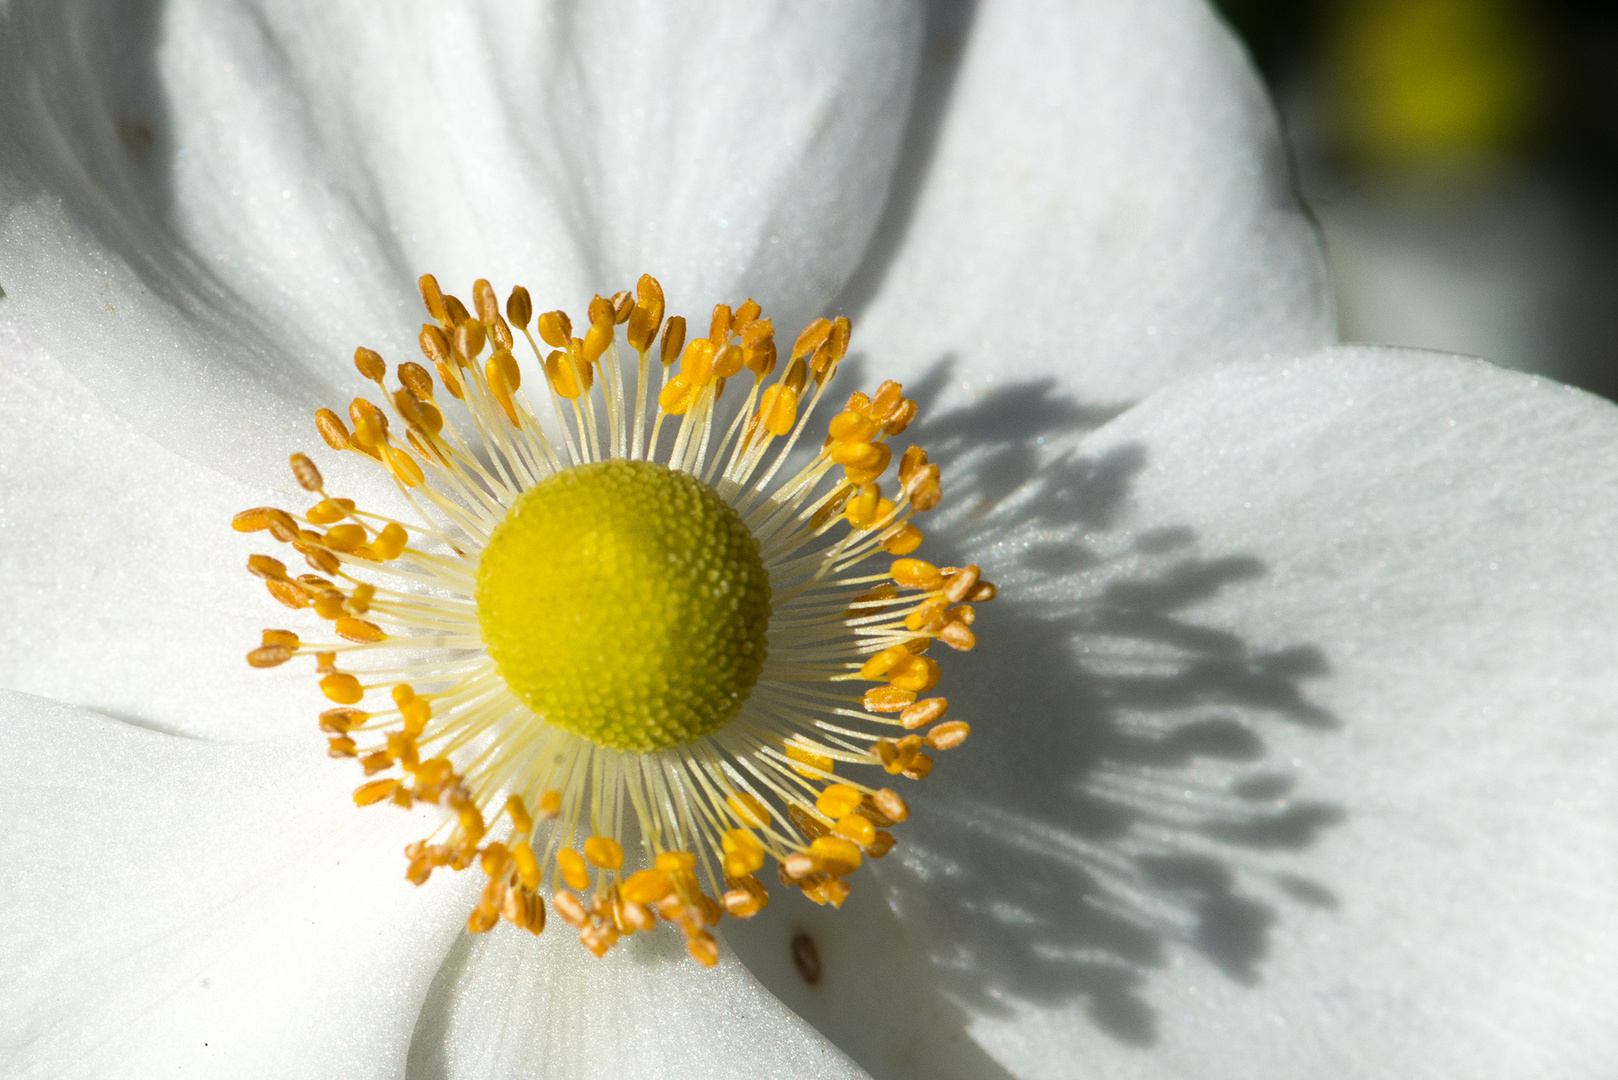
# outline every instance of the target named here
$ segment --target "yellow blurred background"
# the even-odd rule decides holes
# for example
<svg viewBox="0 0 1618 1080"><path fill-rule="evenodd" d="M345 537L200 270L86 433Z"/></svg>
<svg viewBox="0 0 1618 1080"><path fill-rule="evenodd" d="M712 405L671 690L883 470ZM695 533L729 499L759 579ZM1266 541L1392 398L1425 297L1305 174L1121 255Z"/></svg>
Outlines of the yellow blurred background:
<svg viewBox="0 0 1618 1080"><path fill-rule="evenodd" d="M1301 192L1321 223L1330 258L1345 339L1411 345L1468 353L1618 397L1618 3L1560 0L1221 0L1217 5L1244 39L1275 94L1295 159Z"/></svg>

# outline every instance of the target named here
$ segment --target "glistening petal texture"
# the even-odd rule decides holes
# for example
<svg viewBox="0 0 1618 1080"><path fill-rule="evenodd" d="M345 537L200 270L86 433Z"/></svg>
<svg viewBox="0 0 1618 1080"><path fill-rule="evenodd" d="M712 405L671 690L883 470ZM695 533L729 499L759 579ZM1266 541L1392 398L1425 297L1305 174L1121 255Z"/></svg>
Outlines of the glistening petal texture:
<svg viewBox="0 0 1618 1080"><path fill-rule="evenodd" d="M938 52L960 58L946 74L925 68L892 204L849 298L875 296L856 321L856 343L886 375L913 376L942 360L952 361L951 381L974 388L1038 372L1058 372L1088 405L1130 403L1180 377L1226 362L1294 354L1335 340L1334 323L1317 233L1294 196L1271 104L1238 42L1200 0L984 0L970 19L935 18Z"/></svg>
<svg viewBox="0 0 1618 1080"><path fill-rule="evenodd" d="M1604 400L1469 360L1390 350L1340 348L1302 360L1239 366L1165 390L1074 445L1075 409L1045 387L1008 388L930 426L960 511L934 525L942 560L980 562L1002 594L976 621L980 647L948 668L941 690L975 730L963 749L943 754L926 782L903 788L913 812L877 875L888 903L804 923L831 961L812 995L787 962L789 929L756 927L761 940L731 939L756 973L878 1077L950 1075L950 1068L910 1070L896 1048L945 1037L960 1017L990 1061L961 1056L957 1076L1149 1078L1439 1077L1506 1078L1603 1075L1618 1052L1618 784L1618 672L1610 658L1618 632L1618 410ZM901 1002L874 1034L866 1022L879 1002Z"/></svg>
<svg viewBox="0 0 1618 1080"><path fill-rule="evenodd" d="M668 928L624 943L603 959L588 954L553 910L549 926L538 939L504 925L484 936L462 936L438 974L418 1023L410 1053L408 1080L655 1080L671 1076L685 1080L856 1080L866 1075L839 1050L767 992L728 954L714 971L699 967Z"/></svg>
<svg viewBox="0 0 1618 1080"><path fill-rule="evenodd" d="M0 813L14 839L0 874L0 1051L9 1075L69 1078L193 1076L230 1078L397 1077L403 1072L413 1024L440 961L463 922L471 897L446 881L415 889L402 880L400 847L425 823L389 806L360 814L347 798L348 768L312 759L303 742L253 748L220 746L154 733L25 695L0 693L0 724L8 749L0 768Z"/></svg>
<svg viewBox="0 0 1618 1080"><path fill-rule="evenodd" d="M296 730L313 736L314 718L326 703L305 661L266 671L250 670L244 658L266 627L286 627L306 634L320 624L305 612L295 614L276 604L244 566L252 551L288 558L290 552L261 533L248 537L231 530L235 512L268 503L302 510L314 497L248 486L173 454L114 414L15 324L0 323L0 362L7 383L0 407L0 596L0 687L40 694L146 726L209 738L260 739Z"/></svg>
<svg viewBox="0 0 1618 1080"><path fill-rule="evenodd" d="M263 481L277 466L261 447L317 395L340 401L354 345L365 343L399 360L414 354L415 276L429 270L463 293L477 276L530 286L539 305L581 308L593 292L631 287L641 271L662 275L676 309L752 294L790 322L815 311L843 285L879 216L900 136L919 37L917 5L743 3L481 6L418 2L386 6L282 0L224 5L184 1L165 4L11 6L6 15L0 156L0 283L26 320L126 415L180 453Z"/></svg>

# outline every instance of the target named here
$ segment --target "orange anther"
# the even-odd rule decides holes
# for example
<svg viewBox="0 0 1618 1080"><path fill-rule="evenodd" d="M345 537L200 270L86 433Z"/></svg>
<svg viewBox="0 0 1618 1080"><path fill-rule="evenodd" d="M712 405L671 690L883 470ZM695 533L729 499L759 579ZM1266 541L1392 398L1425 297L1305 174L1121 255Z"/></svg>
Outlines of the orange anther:
<svg viewBox="0 0 1618 1080"><path fill-rule="evenodd" d="M754 872L763 866L765 859L765 851L756 837L747 829L729 829L722 835L721 844L724 855L726 877L738 878Z"/></svg>
<svg viewBox="0 0 1618 1080"><path fill-rule="evenodd" d="M320 683L321 692L330 700L341 705L351 705L360 701L364 695L364 689L353 675L345 673L332 673L323 678Z"/></svg>
<svg viewBox="0 0 1618 1080"><path fill-rule="evenodd" d="M895 555L906 555L916 550L924 539L922 532L914 525L906 523L896 527L885 533L881 541L882 548L889 553Z"/></svg>
<svg viewBox="0 0 1618 1080"><path fill-rule="evenodd" d="M284 579L267 579L266 584L267 589L276 600L288 608L297 609L309 606L310 600L308 593L295 583Z"/></svg>
<svg viewBox="0 0 1618 1080"><path fill-rule="evenodd" d="M528 290L524 287L519 285L514 287L506 302L506 314L512 324L525 330L532 317L532 304Z"/></svg>
<svg viewBox="0 0 1618 1080"><path fill-rule="evenodd" d="M263 629L261 637L261 645L267 646L272 645L283 645L292 649L297 649L301 643L299 637L295 632L276 629Z"/></svg>
<svg viewBox="0 0 1618 1080"><path fill-rule="evenodd" d="M458 322L450 339L453 353L456 361L464 366L468 365L480 355L487 341L487 335L482 324L469 318L463 321Z"/></svg>
<svg viewBox="0 0 1618 1080"><path fill-rule="evenodd" d="M913 692L903 690L890 686L878 686L866 691L863 698L864 708L870 712L894 712L907 708L914 700L915 696Z"/></svg>
<svg viewBox="0 0 1618 1080"><path fill-rule="evenodd" d="M327 525L342 521L355 509L354 501L349 499L335 499L327 498L309 508L305 515L314 525Z"/></svg>
<svg viewBox="0 0 1618 1080"><path fill-rule="evenodd" d="M844 516L854 528L865 529L878 523L881 506L885 500L881 498L879 486L872 481L862 484L855 495L850 498L844 511Z"/></svg>
<svg viewBox="0 0 1618 1080"><path fill-rule="evenodd" d="M659 853L654 860L654 868L669 875L689 874L694 872L696 864L696 858L693 852L679 850L672 850Z"/></svg>
<svg viewBox="0 0 1618 1080"><path fill-rule="evenodd" d="M355 586L351 595L344 601L343 608L349 614L356 616L366 614L375 591L375 587L367 582Z"/></svg>
<svg viewBox="0 0 1618 1080"><path fill-rule="evenodd" d="M430 274L424 274L418 280L418 287L426 308L431 315L442 322L447 320L447 313L442 293L434 276Z"/></svg>
<svg viewBox="0 0 1618 1080"><path fill-rule="evenodd" d="M542 314L538 317L536 328L544 341L556 349L568 349L572 339L571 321L564 311L554 310Z"/></svg>
<svg viewBox="0 0 1618 1080"><path fill-rule="evenodd" d="M416 698L402 704L400 708L406 734L416 737L421 735L432 715L430 703L420 698Z"/></svg>
<svg viewBox="0 0 1618 1080"><path fill-rule="evenodd" d="M338 636L352 642L361 643L375 643L384 640L386 636L379 626L366 620L345 616L335 620L334 629Z"/></svg>
<svg viewBox="0 0 1618 1080"><path fill-rule="evenodd" d="M558 396L569 400L578 398L588 385L588 380L580 370L580 364L563 350L556 350L549 354L545 362L547 379L553 392Z"/></svg>
<svg viewBox="0 0 1618 1080"><path fill-rule="evenodd" d="M504 844L496 841L486 845L480 856L480 866L489 877L499 877L506 869L512 858Z"/></svg>
<svg viewBox="0 0 1618 1080"><path fill-rule="evenodd" d="M377 352L363 346L356 348L354 362L356 368L363 378L380 384L386 375L387 367L382 357Z"/></svg>
<svg viewBox="0 0 1618 1080"><path fill-rule="evenodd" d="M931 758L923 753L917 753L906 768L902 770L902 774L908 778L916 780L924 779L930 772L933 763Z"/></svg>
<svg viewBox="0 0 1618 1080"><path fill-rule="evenodd" d="M250 555L247 566L250 572L256 576L269 580L277 580L286 578L286 568L284 564L272 557L260 554Z"/></svg>
<svg viewBox="0 0 1618 1080"><path fill-rule="evenodd" d="M532 831L533 827L532 817L528 812L520 796L511 793L505 803L505 811L512 821L514 830L520 833L527 833Z"/></svg>
<svg viewBox="0 0 1618 1080"><path fill-rule="evenodd" d="M903 798L891 789L883 788L873 793L871 797L875 808L891 822L900 823L908 818L908 807Z"/></svg>
<svg viewBox="0 0 1618 1080"><path fill-rule="evenodd" d="M897 645L885 649L869 657L861 667L861 678L871 681L882 679L898 665L909 659L911 655L903 645Z"/></svg>
<svg viewBox="0 0 1618 1080"><path fill-rule="evenodd" d="M537 816L543 820L554 820L560 813L562 798L562 793L554 789L546 789L541 794L538 806Z"/></svg>
<svg viewBox="0 0 1618 1080"><path fill-rule="evenodd" d="M795 360L815 352L829 337L832 329L830 320L822 318L816 320L801 331L792 348L790 356Z"/></svg>
<svg viewBox="0 0 1618 1080"><path fill-rule="evenodd" d="M395 779L383 779L370 781L359 786L353 793L353 799L356 804L362 806L373 804L389 797L399 785L399 781Z"/></svg>
<svg viewBox="0 0 1618 1080"><path fill-rule="evenodd" d="M940 676L940 670L937 662L926 656L910 655L889 669L885 676L890 684L901 689L921 693L931 689L936 686Z"/></svg>
<svg viewBox="0 0 1618 1080"><path fill-rule="evenodd" d="M981 581L964 598L974 603L982 603L991 601L997 596L997 589L991 582Z"/></svg>
<svg viewBox="0 0 1618 1080"><path fill-rule="evenodd" d="M621 887L621 894L626 901L637 904L654 904L674 891L674 886L667 875L657 869L644 869L632 875L624 881Z"/></svg>
<svg viewBox="0 0 1618 1080"><path fill-rule="evenodd" d="M717 941L711 933L704 931L687 938L687 948L691 955L699 962L708 967L712 967L717 964L720 956L720 949Z"/></svg>
<svg viewBox="0 0 1618 1080"><path fill-rule="evenodd" d="M943 722L931 729L926 736L926 742L932 749L943 750L954 748L965 741L971 730L968 723L959 720Z"/></svg>
<svg viewBox="0 0 1618 1080"><path fill-rule="evenodd" d="M353 740L345 735L339 735L328 739L328 753L331 758L350 758L355 757L357 752L356 745Z"/></svg>
<svg viewBox="0 0 1618 1080"><path fill-rule="evenodd" d="M938 633L938 638L957 651L970 651L976 645L976 637L963 621L947 621Z"/></svg>
<svg viewBox="0 0 1618 1080"><path fill-rule="evenodd" d="M346 553L352 552L365 543L366 532L363 526L351 523L337 525L330 529L320 540L323 545L336 551Z"/></svg>
<svg viewBox="0 0 1618 1080"><path fill-rule="evenodd" d="M947 699L939 697L919 701L904 710L900 716L901 724L909 730L925 726L943 717L948 709Z"/></svg>
<svg viewBox="0 0 1618 1080"><path fill-rule="evenodd" d="M290 456L290 465L295 478L302 488L309 491L318 492L323 486L323 480L319 471L310 458L301 453L295 453Z"/></svg>
<svg viewBox="0 0 1618 1080"><path fill-rule="evenodd" d="M896 436L903 433L913 421L918 411L917 403L913 400L906 399L901 404L888 418L883 427L884 433L889 436Z"/></svg>
<svg viewBox="0 0 1618 1080"><path fill-rule="evenodd" d="M559 891L552 899L552 904L558 915L571 925L578 929L583 929L589 925L590 917L583 903L575 893Z"/></svg>
<svg viewBox="0 0 1618 1080"><path fill-rule="evenodd" d="M743 368L744 351L740 346L732 344L726 346L719 350L714 359L713 370L715 376L722 379L734 376Z"/></svg>
<svg viewBox="0 0 1618 1080"><path fill-rule="evenodd" d="M401 484L407 487L420 486L425 478L420 466L412 456L385 443L378 448L388 469Z"/></svg>
<svg viewBox="0 0 1618 1080"><path fill-rule="evenodd" d="M609 837L597 835L584 840L584 856L591 863L606 870L615 871L623 867L624 855L621 845L615 840Z"/></svg>
<svg viewBox="0 0 1618 1080"><path fill-rule="evenodd" d="M232 527L236 532L252 532L261 531L269 527L266 513L271 508L259 507L240 512L233 516Z"/></svg>

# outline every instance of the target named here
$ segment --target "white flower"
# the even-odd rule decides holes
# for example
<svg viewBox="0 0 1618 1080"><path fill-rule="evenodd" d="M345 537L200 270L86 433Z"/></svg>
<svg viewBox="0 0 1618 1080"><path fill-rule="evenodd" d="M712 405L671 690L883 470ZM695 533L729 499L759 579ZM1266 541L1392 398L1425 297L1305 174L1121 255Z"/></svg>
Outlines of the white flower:
<svg viewBox="0 0 1618 1080"><path fill-rule="evenodd" d="M910 1076L1596 1076L1618 1053L1613 642L1618 639L1618 414L1608 403L1472 361L1329 344L1331 322L1314 234L1290 198L1267 103L1231 38L1194 3L985 1L975 12L864 4L696 8L219 4L6 6L0 41L0 281L5 332L0 519L0 816L11 839L0 876L0 1060L9 1074L85 1076L802 1076ZM924 440L952 463L944 543L1001 582L992 635L964 662L976 735L917 791L897 849L838 914L786 905L727 930L739 956L710 973L643 947L597 961L556 935L463 934L473 883L404 884L398 854L420 823L351 808L349 771L320 758L308 679L246 672L239 657L265 619L230 513L285 498L284 456L316 407L351 396L347 357L358 342L409 357L420 271L461 286L483 275L571 306L656 272L675 312L754 295L788 327L832 305L855 315L854 355L927 400ZM807 986L788 943L802 929L816 943L822 978ZM327 470L336 487L363 493L367 476Z"/></svg>

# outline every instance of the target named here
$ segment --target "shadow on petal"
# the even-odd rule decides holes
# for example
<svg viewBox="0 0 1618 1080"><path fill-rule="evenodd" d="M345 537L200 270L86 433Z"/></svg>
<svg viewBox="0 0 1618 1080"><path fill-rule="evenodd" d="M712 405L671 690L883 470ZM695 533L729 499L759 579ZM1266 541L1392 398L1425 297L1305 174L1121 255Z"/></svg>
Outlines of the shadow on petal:
<svg viewBox="0 0 1618 1080"><path fill-rule="evenodd" d="M1202 551L1194 530L1169 523L1138 532L1118 525L1135 477L1150 466L1143 446L1125 443L1094 457L1077 444L1120 410L1081 405L1042 383L1009 385L911 431L944 470L946 504L928 523L922 554L939 564L977 562L1000 587L1000 598L980 611L978 648L945 663L950 714L974 725L967 748L941 756L928 781L899 788L913 808L892 854L874 867L892 915L872 902L821 918L803 905L784 904L848 970L829 964L821 988L795 986L782 939L792 927L736 925L728 936L756 974L878 1076L918 1074L891 1055L907 1022L945 1040L976 1019L1014 1016L1025 1007L1080 1002L1098 1031L1127 1045L1150 1046L1158 1034L1149 983L1188 956L1239 985L1258 985L1273 932L1291 904L1329 910L1337 904L1331 886L1282 871L1274 856L1307 848L1345 816L1342 808L1313 798L1271 745L1283 729L1325 734L1338 729L1334 716L1311 702L1307 684L1327 673L1323 653L1311 643L1260 649L1228 630L1200 623L1192 610L1232 590L1261 588L1268 568L1249 553ZM910 993L901 980L923 980L934 1011L912 1006L886 1043L854 1033L857 1016ZM876 938L851 923L895 917L903 948L841 949L838 938ZM925 414L950 378L946 361L913 388ZM962 1063L955 1075L997 1075L1000 1071Z"/></svg>

